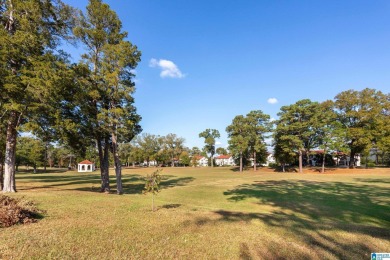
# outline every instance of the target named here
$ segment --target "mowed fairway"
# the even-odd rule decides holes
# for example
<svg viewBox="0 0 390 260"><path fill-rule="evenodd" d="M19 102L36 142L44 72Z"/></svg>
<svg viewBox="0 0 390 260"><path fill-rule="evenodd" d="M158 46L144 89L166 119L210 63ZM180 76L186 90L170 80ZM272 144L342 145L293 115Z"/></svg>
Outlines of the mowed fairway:
<svg viewBox="0 0 390 260"><path fill-rule="evenodd" d="M141 195L144 184L143 177L156 169L124 169L124 184L125 194L121 196L98 193L99 181L99 172L91 173L62 172L46 174L16 174L19 193L10 196L18 197L23 196L36 202L46 213L38 223L0 229L0 258L7 259L30 258L41 259L240 259L369 259L371 252L390 252L390 169L354 170L342 175L336 171L323 174L274 173L268 170L246 171L242 174L227 168L164 168L162 190L156 197L157 212L151 212L151 195Z"/></svg>

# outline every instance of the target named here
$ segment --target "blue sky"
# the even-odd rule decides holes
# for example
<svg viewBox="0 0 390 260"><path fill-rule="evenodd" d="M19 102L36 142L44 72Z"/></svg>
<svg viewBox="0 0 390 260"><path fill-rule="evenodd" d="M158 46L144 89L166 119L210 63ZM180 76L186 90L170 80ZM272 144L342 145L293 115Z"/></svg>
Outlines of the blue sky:
<svg viewBox="0 0 390 260"><path fill-rule="evenodd" d="M192 1L112 0L106 2L116 11L129 35L128 39L142 51L142 61L136 69L137 75L136 107L143 119L141 124L145 132L162 135L174 133L185 138L187 146L203 147L203 141L197 135L206 128L215 128L221 132L220 146L227 146L226 127L236 115L259 109L275 118L281 106L289 105L305 97L317 102L332 98L342 91L350 89L360 90L367 87L390 93L390 1L329 1L285 1L269 0L265 1L203 0ZM88 0L64 0L68 4L84 10ZM72 55L77 59L78 52L71 49ZM277 99L276 103L270 103L268 99Z"/></svg>

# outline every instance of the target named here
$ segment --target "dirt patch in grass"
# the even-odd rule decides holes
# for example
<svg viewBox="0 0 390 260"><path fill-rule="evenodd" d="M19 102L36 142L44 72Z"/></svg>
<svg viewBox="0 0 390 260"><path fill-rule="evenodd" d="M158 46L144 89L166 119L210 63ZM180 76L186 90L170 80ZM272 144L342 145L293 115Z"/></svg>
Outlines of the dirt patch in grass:
<svg viewBox="0 0 390 260"><path fill-rule="evenodd" d="M9 197L4 195L0 195L0 228L9 227L16 224L22 224L33 223L42 218L43 211L38 209L33 202L27 200L23 198L18 199Z"/></svg>

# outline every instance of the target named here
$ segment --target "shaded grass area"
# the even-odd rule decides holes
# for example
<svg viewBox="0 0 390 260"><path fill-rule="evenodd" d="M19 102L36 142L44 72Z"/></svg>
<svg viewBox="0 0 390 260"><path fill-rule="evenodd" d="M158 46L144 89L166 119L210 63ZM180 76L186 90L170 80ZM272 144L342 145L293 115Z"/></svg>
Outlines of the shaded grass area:
<svg viewBox="0 0 390 260"><path fill-rule="evenodd" d="M388 197L390 193L388 187L378 187L374 188L368 185L361 185L338 182L324 182L301 180L297 181L280 180L276 181L257 181L252 184L244 184L239 186L234 189L224 192L225 195L229 196L229 200L236 202L248 198L255 198L259 200L258 204L267 204L277 208L286 209L295 213L309 218L313 220L325 220L361 223L376 225L390 225L390 206L388 203Z"/></svg>
<svg viewBox="0 0 390 260"><path fill-rule="evenodd" d="M300 237L305 243L319 250L328 252L339 258L351 258L358 259L369 252L375 252L375 244L369 244L365 241L349 241L345 239L338 239L337 236L329 235L330 231L336 230L349 235L366 236L386 240L390 240L390 209L389 198L390 192L388 187L375 187L364 185L355 185L339 182L322 182L301 180L297 181L280 180L282 181L258 181L252 184L244 184L225 192L229 200L237 202L250 198L256 198L261 205L267 204L277 208L270 214L248 213L225 211L224 210L214 212L220 216L220 220L232 222L259 220L270 227L285 229Z"/></svg>
<svg viewBox="0 0 390 260"><path fill-rule="evenodd" d="M123 179L125 195L120 196L99 193L100 178L98 173L83 173L17 174L17 183L20 192L12 197L24 196L37 202L38 206L47 212L38 223L1 229L0 240L0 259L18 258L99 259L103 258L138 259L329 259L368 259L371 252L388 251L390 247L390 173L387 169L362 171L358 174L314 174L276 173L263 171L253 172L249 170L241 174L226 168L165 168L163 172L162 191L156 197L158 211L150 212L151 196L141 195L145 176L156 169L129 169L124 171Z"/></svg>
<svg viewBox="0 0 390 260"><path fill-rule="evenodd" d="M60 188L64 190L74 190L85 191L100 192L100 176L96 174L70 175L69 174L63 175L34 175L33 178L34 182L38 182L39 186L21 188L21 190L41 189ZM128 174L122 178L124 194L137 194L141 193L145 185L145 177L138 174ZM163 175L162 180L159 186L161 189L165 189L178 186L182 186L194 180L194 177L185 177L177 178L177 176L169 175ZM31 180L31 175L21 176L20 175L19 180ZM112 186L115 192L116 186Z"/></svg>

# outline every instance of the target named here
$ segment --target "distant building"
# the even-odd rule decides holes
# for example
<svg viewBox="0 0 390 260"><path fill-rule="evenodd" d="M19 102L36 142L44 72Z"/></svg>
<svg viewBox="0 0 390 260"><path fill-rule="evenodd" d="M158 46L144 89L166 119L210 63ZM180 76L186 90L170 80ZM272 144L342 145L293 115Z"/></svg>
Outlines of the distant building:
<svg viewBox="0 0 390 260"><path fill-rule="evenodd" d="M221 166L235 166L235 162L234 159L232 155L218 155L220 156L215 157L215 161L216 165Z"/></svg>
<svg viewBox="0 0 390 260"><path fill-rule="evenodd" d="M268 165L272 164L276 163L276 160L273 154L269 153L267 155L266 162L261 165L264 166L270 166Z"/></svg>
<svg viewBox="0 0 390 260"><path fill-rule="evenodd" d="M157 165L157 161L153 160L150 160L149 162L145 160L144 161L144 162L139 165L141 166L148 167L153 166L157 166L158 164Z"/></svg>
<svg viewBox="0 0 390 260"><path fill-rule="evenodd" d="M89 161L90 160L85 160L79 163L78 164L78 172L91 172L95 171L95 165L94 163Z"/></svg>
<svg viewBox="0 0 390 260"><path fill-rule="evenodd" d="M342 167L348 167L351 159L349 155L342 152L335 152L333 156L335 162L337 166ZM357 167L361 166L361 159L359 154L356 154L354 160L354 165Z"/></svg>
<svg viewBox="0 0 390 260"><path fill-rule="evenodd" d="M197 166L201 166L203 167L208 166L208 158L204 157L205 156L196 155L194 156L197 162Z"/></svg>

